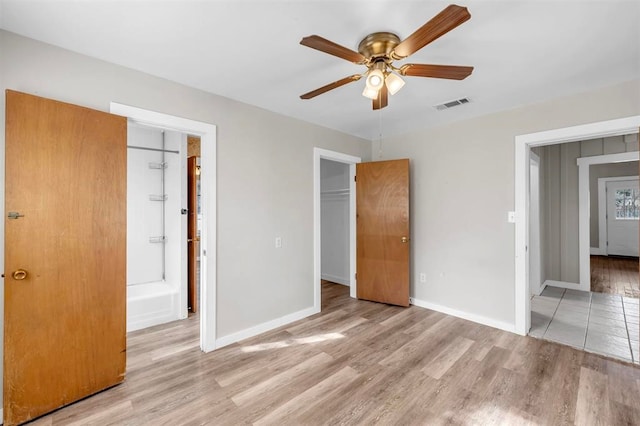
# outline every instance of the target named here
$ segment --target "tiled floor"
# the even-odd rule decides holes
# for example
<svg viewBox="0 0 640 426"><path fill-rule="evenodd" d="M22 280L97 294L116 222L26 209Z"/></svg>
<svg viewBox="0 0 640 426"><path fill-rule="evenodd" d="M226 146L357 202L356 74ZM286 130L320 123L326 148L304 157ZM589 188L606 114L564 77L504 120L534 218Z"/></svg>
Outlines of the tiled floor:
<svg viewBox="0 0 640 426"><path fill-rule="evenodd" d="M639 299L624 297L620 295L588 292L551 287L546 287L540 296L533 296L531 303L531 336L553 341L595 353L601 354L631 362L640 363L639 336Z"/></svg>

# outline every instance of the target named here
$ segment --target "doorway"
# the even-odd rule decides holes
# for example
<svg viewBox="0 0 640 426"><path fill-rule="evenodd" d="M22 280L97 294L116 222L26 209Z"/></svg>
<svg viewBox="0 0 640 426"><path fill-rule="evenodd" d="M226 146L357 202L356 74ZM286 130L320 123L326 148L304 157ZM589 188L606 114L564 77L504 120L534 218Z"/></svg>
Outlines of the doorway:
<svg viewBox="0 0 640 426"><path fill-rule="evenodd" d="M622 130L629 121L615 119L613 122L599 123L601 128L611 127L601 134L592 134L588 137L580 136L570 140L558 140L533 146L551 145L556 144L565 156L563 163L573 154L572 167L576 170L576 156L578 169L570 174L566 168L559 172L563 179L558 193L562 194L574 185L578 190L572 201L564 194L561 203L566 218L579 216L579 222L573 231L571 222L563 221L566 227L561 239L574 232L579 233L579 242L565 242L565 251L572 248L576 266L570 261L560 266L562 276L571 277L568 282L558 281L559 286L547 287L541 295L515 305L517 309L522 306L526 307L525 318L515 318L525 325L524 331L535 337L541 337L586 350L638 363L638 328L637 300L618 296L590 292L589 248L593 241L590 236L589 210L595 208L588 203L597 199L597 193L590 196L590 165L603 165L609 162L621 162L637 160L638 152L623 152L618 154L594 155L594 146L588 144L601 139L602 149L605 153L604 138L611 136L619 136L622 151L631 150L629 143L637 143L636 136L628 142L624 136L638 134L638 129L634 127L628 130ZM633 189L623 185L618 203L627 206L627 214L635 204ZM532 280L534 264L533 254L527 253L525 265L529 277L528 290L533 293L535 284ZM524 211L529 223L527 238L531 248L535 243L535 236L532 232L533 211ZM524 198L528 204L534 196L535 177L528 169L529 192ZM625 234L633 240L630 245L638 245L638 229ZM571 129L584 135L593 130L593 126L577 126L583 129ZM637 170L637 163L628 165ZM616 203L609 195L609 204ZM528 144L524 150L529 151L532 146ZM635 276L639 275L636 261ZM575 207L576 213L569 213ZM541 138L549 137L542 133ZM547 223L546 227L554 228Z"/></svg>
<svg viewBox="0 0 640 426"><path fill-rule="evenodd" d="M203 352L213 351L216 347L216 222L216 126L211 124L182 118L112 102L110 108L111 113L127 117L129 122L150 127L171 130L185 134L199 136L201 141L201 157L202 169L200 177L201 181L201 201L202 217L201 246L200 250L202 254L201 277L200 338L200 347Z"/></svg>
<svg viewBox="0 0 640 426"><path fill-rule="evenodd" d="M186 218L182 210L186 205L186 134L142 125L130 122L127 131L127 333L187 317L186 300L187 259Z"/></svg>
<svg viewBox="0 0 640 426"><path fill-rule="evenodd" d="M197 136L189 135L187 139L187 205L186 212L188 216L187 225L187 296L186 305L190 314L194 314L198 312L200 301L201 268L200 243L202 216L201 205L200 201L201 195L201 184L200 177L201 173L200 144L200 138Z"/></svg>
<svg viewBox="0 0 640 426"><path fill-rule="evenodd" d="M333 189L340 190L336 192L346 193L347 188L343 187L348 183L348 241L347 245L348 263L348 276L344 277L350 288L349 293L352 298L356 298L356 282L355 278L356 262L356 219L355 214L356 210L355 187L355 165L361 162L361 158L337 152L318 148L314 148L314 312L321 312L322 256L322 160L340 164L347 168L344 172L349 182L342 181L338 178L341 183Z"/></svg>
<svg viewBox="0 0 640 426"><path fill-rule="evenodd" d="M535 133L516 136L515 141L515 290L515 332L522 335L527 334L531 324L531 319L529 271L529 257L527 253L529 242L529 213L528 208L529 169L531 148L539 146L629 134L637 134L640 126L640 115L630 117ZM589 259L589 242L581 238L580 249L581 264ZM588 179L584 182L580 180L580 194L587 193L587 200L581 194L580 203L588 204ZM580 234L588 233L589 222L587 217L580 215L579 220ZM589 172L580 170L581 175Z"/></svg>
<svg viewBox="0 0 640 426"><path fill-rule="evenodd" d="M638 257L638 214L640 205L639 201L639 186L637 178L636 179L620 180L610 180L606 182L606 198L602 201L606 203L606 222L607 254L617 256Z"/></svg>

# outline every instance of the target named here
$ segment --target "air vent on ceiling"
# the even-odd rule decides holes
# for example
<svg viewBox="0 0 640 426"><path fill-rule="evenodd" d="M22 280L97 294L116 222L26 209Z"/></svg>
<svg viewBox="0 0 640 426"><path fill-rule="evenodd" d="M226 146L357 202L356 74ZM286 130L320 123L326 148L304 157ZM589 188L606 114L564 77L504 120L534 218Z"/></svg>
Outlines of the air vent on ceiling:
<svg viewBox="0 0 640 426"><path fill-rule="evenodd" d="M444 104L435 105L434 108L439 111L440 111L452 108L456 106L466 104L472 101L470 99L465 97L460 99L447 102L443 103Z"/></svg>

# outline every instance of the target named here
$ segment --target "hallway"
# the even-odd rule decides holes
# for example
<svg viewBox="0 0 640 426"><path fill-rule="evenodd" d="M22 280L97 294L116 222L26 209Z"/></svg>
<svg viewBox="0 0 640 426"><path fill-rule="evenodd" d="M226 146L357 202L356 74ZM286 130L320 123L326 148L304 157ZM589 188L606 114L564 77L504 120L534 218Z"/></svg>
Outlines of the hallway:
<svg viewBox="0 0 640 426"><path fill-rule="evenodd" d="M600 256L590 255L591 279L591 292L617 294L622 296L636 298L640 298L639 277L639 265L638 258L607 256Z"/></svg>

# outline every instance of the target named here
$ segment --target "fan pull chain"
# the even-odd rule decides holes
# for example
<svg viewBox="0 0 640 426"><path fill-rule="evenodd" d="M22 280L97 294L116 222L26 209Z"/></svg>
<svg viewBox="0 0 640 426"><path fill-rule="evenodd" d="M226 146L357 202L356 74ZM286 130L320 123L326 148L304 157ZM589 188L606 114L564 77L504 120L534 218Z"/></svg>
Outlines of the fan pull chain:
<svg viewBox="0 0 640 426"><path fill-rule="evenodd" d="M382 150L383 130L382 113L382 109L379 109L379 144L378 159L382 159Z"/></svg>

